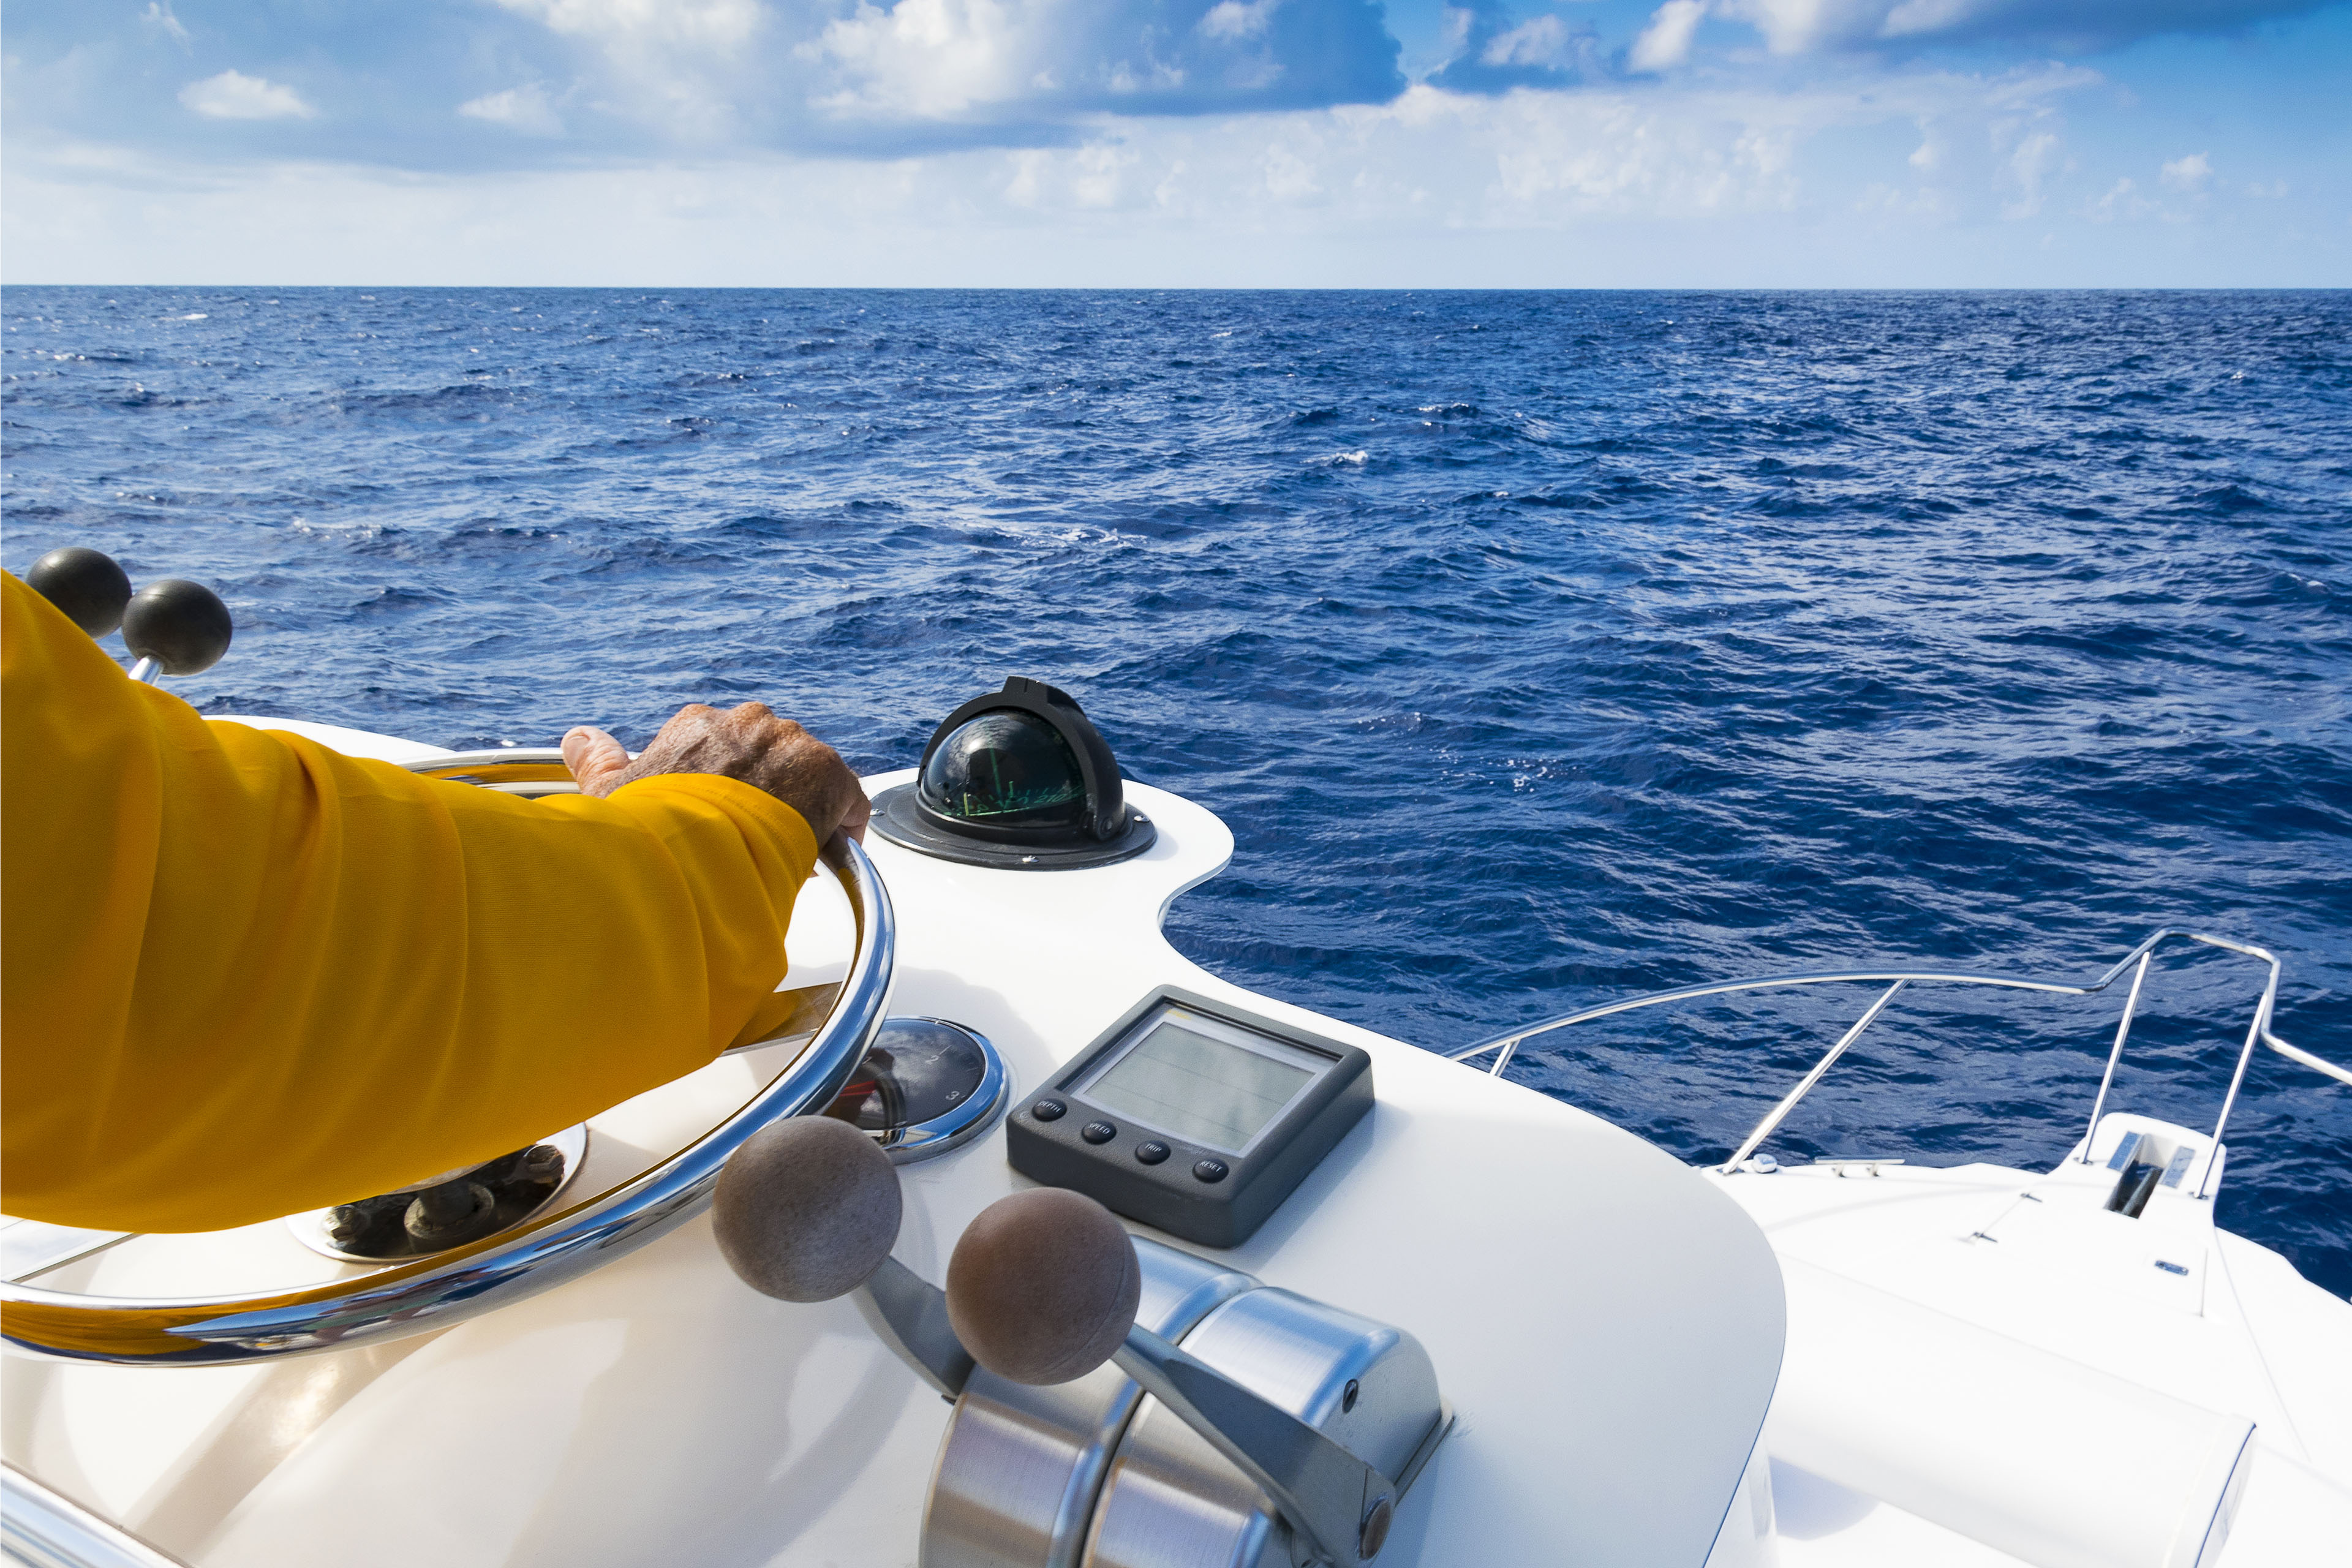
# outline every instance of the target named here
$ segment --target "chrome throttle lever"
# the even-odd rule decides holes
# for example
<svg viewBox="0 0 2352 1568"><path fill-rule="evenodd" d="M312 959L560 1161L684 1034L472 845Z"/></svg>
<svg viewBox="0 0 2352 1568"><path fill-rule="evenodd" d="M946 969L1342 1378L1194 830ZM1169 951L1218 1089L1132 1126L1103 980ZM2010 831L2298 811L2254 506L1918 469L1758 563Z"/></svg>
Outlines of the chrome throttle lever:
<svg viewBox="0 0 2352 1568"><path fill-rule="evenodd" d="M1132 1239L1107 1208L1066 1188L1036 1188L1000 1200L973 1221L951 1256L946 1296L953 1328L978 1363L1002 1377L1031 1384L1069 1382L1109 1360L1257 1486L1312 1555L1338 1568L1352 1568L1377 1556L1388 1539L1400 1488L1389 1476L1302 1419L1135 1321L1140 1273ZM1443 1436L1442 1417L1431 1437Z"/></svg>
<svg viewBox="0 0 2352 1568"><path fill-rule="evenodd" d="M1390 1479L1327 1436L1148 1330L1135 1326L1112 1358L1120 1370L1177 1415L1259 1487L1318 1558L1343 1567L1376 1558L1388 1538L1399 1489Z"/></svg>
<svg viewBox="0 0 2352 1568"><path fill-rule="evenodd" d="M783 1300L820 1301L855 1293L861 1311L881 1340L945 1396L960 1395L978 1364L1000 1377L1032 1385L1066 1384L1110 1361L1259 1489L1312 1557L1338 1568L1370 1562L1387 1542L1401 1484L1311 1425L1137 1322L1142 1272L1132 1238L1108 1209L1068 1189L1034 1188L997 1201L972 1221L953 1250L943 1291L888 1256L903 1214L896 1169L865 1134L827 1117L782 1121L754 1136L730 1160L715 1193L714 1224L720 1252L748 1285ZM1442 1413L1406 1466L1408 1482L1448 1426Z"/></svg>

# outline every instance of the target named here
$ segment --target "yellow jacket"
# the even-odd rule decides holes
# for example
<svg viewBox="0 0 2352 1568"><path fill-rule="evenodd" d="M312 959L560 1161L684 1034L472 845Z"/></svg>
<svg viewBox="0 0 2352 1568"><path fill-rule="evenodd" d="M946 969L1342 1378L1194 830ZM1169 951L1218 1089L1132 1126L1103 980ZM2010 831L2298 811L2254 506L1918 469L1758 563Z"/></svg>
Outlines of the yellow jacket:
<svg viewBox="0 0 2352 1568"><path fill-rule="evenodd" d="M796 812L748 784L710 775L656 775L611 795L528 801L343 756L305 739L202 719L177 696L131 681L82 631L14 576L0 577L0 1211L92 1229L213 1230L365 1196L516 1149L709 1062L728 1045L770 1033L790 1008L771 994L786 969L784 938L794 898L817 859L810 827Z"/></svg>

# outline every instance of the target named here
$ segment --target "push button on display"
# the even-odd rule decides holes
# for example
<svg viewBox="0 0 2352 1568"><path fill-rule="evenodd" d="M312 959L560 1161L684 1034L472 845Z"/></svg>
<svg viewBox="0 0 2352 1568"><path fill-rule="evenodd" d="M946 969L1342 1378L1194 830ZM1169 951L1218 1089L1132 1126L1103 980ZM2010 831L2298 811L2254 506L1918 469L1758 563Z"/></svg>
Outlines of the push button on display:
<svg viewBox="0 0 2352 1568"><path fill-rule="evenodd" d="M1035 1121L1049 1122L1059 1120L1066 1114L1066 1107L1063 1101L1053 1099L1044 1099L1033 1105L1031 1114Z"/></svg>
<svg viewBox="0 0 2352 1568"><path fill-rule="evenodd" d="M1223 1005L1169 986L1150 994L1051 1078L1035 1082L1017 1103L1031 1109L1006 1121L1006 1151L1013 1169L1034 1181L1087 1194L1120 1215L1199 1245L1223 1248L1244 1243L1370 1108L1374 1099L1370 1057L1362 1050L1224 1008ZM1059 1115L1051 1118L1040 1109L1050 1100Z"/></svg>

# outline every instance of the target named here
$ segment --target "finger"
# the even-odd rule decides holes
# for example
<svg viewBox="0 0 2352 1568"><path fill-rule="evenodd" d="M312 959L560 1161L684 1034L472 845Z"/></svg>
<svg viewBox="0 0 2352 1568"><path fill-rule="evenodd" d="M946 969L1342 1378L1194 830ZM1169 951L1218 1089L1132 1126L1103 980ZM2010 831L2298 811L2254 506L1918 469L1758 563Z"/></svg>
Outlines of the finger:
<svg viewBox="0 0 2352 1568"><path fill-rule="evenodd" d="M866 832L871 815L870 802L861 787L853 796L839 826L839 831L862 845L865 841Z"/></svg>
<svg viewBox="0 0 2352 1568"><path fill-rule="evenodd" d="M630 763L625 749L611 734L593 726L578 726L564 734L561 743L562 759L583 794L600 797L610 793Z"/></svg>

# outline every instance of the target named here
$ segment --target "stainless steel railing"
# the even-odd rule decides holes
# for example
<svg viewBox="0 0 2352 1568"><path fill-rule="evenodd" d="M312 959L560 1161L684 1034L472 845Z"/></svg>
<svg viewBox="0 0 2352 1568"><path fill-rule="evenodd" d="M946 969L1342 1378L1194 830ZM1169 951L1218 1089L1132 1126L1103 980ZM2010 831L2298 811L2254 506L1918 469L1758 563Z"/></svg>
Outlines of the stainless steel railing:
<svg viewBox="0 0 2352 1568"><path fill-rule="evenodd" d="M884 1020L895 955L895 920L887 890L862 847L836 835L821 853L848 896L856 924L856 947L846 976L810 1041L778 1075L719 1126L647 1171L603 1194L457 1249L391 1266L354 1279L251 1296L162 1299L89 1296L0 1280L0 1335L14 1351L51 1359L147 1365L247 1362L435 1331L547 1289L657 1238L707 1207L727 1157L753 1133L781 1118L820 1110L840 1091Z"/></svg>
<svg viewBox="0 0 2352 1568"><path fill-rule="evenodd" d="M69 1500L12 1464L0 1464L0 1561L14 1568L188 1568L182 1559L168 1554Z"/></svg>
<svg viewBox="0 0 2352 1568"><path fill-rule="evenodd" d="M1726 1174L1737 1170L1906 987L1918 983L1977 985L2084 996L2102 992L2129 969L2134 977L2092 1111L2090 1126L2095 1131L2124 1047L2151 958L2159 946L2177 938L2258 958L2269 968L2211 1137L2220 1143L2255 1048L2260 1044L2305 1067L2352 1086L2352 1071L2282 1040L2271 1028L2282 965L2276 957L2264 949L2233 940L2189 931L2164 929L2150 934L2095 980L2083 984L1952 970L1842 970L1801 972L1698 984L1624 998L1555 1017L1446 1054L1453 1059L1465 1062L1493 1051L1491 1074L1499 1076L1523 1043L1544 1034L1622 1012L1728 994L1847 983L1885 983L1887 987L1804 1077L1766 1114L1720 1168Z"/></svg>

